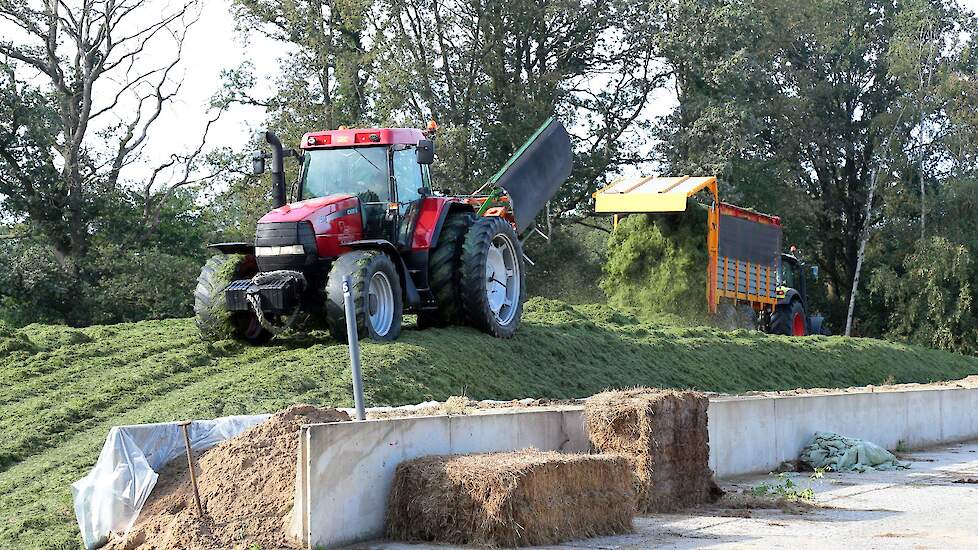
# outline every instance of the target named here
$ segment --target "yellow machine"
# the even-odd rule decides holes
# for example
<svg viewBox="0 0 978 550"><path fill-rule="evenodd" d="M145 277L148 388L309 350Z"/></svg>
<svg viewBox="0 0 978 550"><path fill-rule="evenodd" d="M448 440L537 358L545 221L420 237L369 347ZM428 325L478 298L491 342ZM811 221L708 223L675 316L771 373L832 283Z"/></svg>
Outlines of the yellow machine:
<svg viewBox="0 0 978 550"><path fill-rule="evenodd" d="M707 238L708 259L706 294L710 313L716 313L721 301L739 305L748 305L757 314L762 328L774 333L794 335L825 334L821 316L808 317L805 312L808 308L806 287L801 271L802 263L792 255L782 254L782 230L780 217L759 213L720 201L716 176L687 176L673 177L644 176L622 177L594 193L595 212L613 214L616 228L620 215L632 213L665 213L682 212L687 209L687 199L701 192L708 194L709 206Z"/></svg>

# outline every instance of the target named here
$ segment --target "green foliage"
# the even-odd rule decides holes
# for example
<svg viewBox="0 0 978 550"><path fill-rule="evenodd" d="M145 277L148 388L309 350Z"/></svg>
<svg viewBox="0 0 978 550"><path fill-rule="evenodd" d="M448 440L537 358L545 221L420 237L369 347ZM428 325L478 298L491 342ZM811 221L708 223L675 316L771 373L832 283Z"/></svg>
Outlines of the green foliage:
<svg viewBox="0 0 978 550"><path fill-rule="evenodd" d="M143 240L133 195L106 192L101 195L104 212L89 239L86 255L67 258L67 264L60 263L53 247L46 241L34 236L0 241L0 265L10 266L0 271L0 318L16 325L41 322L87 325L97 323L113 323L151 318L182 317L192 314L192 294L198 272L205 258L204 245L210 232L204 215L194 204L196 195L189 192L177 192L162 211L160 224L153 239Z"/></svg>
<svg viewBox="0 0 978 550"><path fill-rule="evenodd" d="M703 321L707 318L706 287L707 252L706 247L706 209L691 200L687 212L675 215L634 215L626 217L609 239L608 254L601 286L612 306L634 308L643 319L650 319L661 313L675 314L691 320Z"/></svg>
<svg viewBox="0 0 978 550"><path fill-rule="evenodd" d="M34 324L14 331L32 346L0 354L0 434L0 544L13 548L75 548L79 545L69 486L92 467L110 426L274 411L295 403L352 406L348 348L320 333L297 335L257 348L229 341L208 344L201 341L191 318L80 328ZM528 397L574 398L636 385L730 392L876 384L891 376L898 383L954 379L978 373L978 359L898 343L835 337L790 338L743 331L725 332L709 327L678 326L666 317L644 322L629 314L599 305L574 306L535 297L526 304L524 324L512 340L495 339L470 328L417 330L408 325L398 341L386 344L363 342L363 378L368 405L398 405L464 394L474 399L508 399ZM459 350L479 350L466 354L465 365L459 365Z"/></svg>
<svg viewBox="0 0 978 550"><path fill-rule="evenodd" d="M978 305L974 301L973 286L978 279L978 269L967 247L955 244L943 237L934 237L919 242L903 263L901 273L885 265L874 272L871 287L873 292L882 296L889 314L889 336L910 342L946 350L972 354L978 353Z"/></svg>
<svg viewBox="0 0 978 550"><path fill-rule="evenodd" d="M805 501L809 502L814 501L815 497L814 490L810 487L802 488L795 483L791 478L789 474L783 472L771 475L775 478L773 484L763 483L753 487L750 490L751 494L756 497L773 496L783 498L789 501ZM824 469L818 468L808 478L813 481L823 478L824 473Z"/></svg>
<svg viewBox="0 0 978 550"><path fill-rule="evenodd" d="M854 277L860 233L865 224L904 232L896 242L871 243L868 264L887 259L886 247L909 249L914 232L919 235L919 177L925 177L929 194L952 165L964 168L972 157L967 144L968 111L973 113L974 57L968 45L960 40L961 30L974 28L976 20L953 2L878 0L818 0L806 3L803 10L792 0L754 0L749 2L681 0L664 9L671 22L661 36L662 55L675 70L680 103L658 128L669 172L719 174L727 201L783 216L787 240L799 246L824 275L826 302L845 302ZM866 221L866 201L874 172L881 177L877 203L887 205ZM942 128L926 146L923 175L916 164L925 128ZM827 307L838 327L845 307ZM954 144L942 142L953 135Z"/></svg>
<svg viewBox="0 0 978 550"><path fill-rule="evenodd" d="M536 265L527 265L527 291L528 295L560 300L575 304L605 302L605 297L599 286L606 255L608 232L577 224L556 226L552 234L549 243L538 236L531 237L524 251Z"/></svg>

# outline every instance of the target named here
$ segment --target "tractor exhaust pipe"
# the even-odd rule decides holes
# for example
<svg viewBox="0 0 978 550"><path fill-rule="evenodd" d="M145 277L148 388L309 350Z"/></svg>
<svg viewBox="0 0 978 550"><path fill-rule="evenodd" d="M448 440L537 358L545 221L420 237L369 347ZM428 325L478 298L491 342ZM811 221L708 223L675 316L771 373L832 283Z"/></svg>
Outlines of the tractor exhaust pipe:
<svg viewBox="0 0 978 550"><path fill-rule="evenodd" d="M271 131L265 131L265 140L272 147L271 160L271 167L270 171L273 185L272 190L272 197L275 209L286 204L286 189L284 169L284 153L282 144L278 137Z"/></svg>

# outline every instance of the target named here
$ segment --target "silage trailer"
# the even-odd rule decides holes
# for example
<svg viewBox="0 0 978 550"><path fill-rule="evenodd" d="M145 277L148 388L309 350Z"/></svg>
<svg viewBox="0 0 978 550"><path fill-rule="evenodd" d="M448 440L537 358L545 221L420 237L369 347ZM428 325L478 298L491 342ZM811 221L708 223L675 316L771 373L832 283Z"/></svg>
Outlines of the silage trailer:
<svg viewBox="0 0 978 550"><path fill-rule="evenodd" d="M805 265L796 255L782 252L783 233L780 217L761 213L720 201L716 176L687 176L673 177L645 176L622 177L594 193L596 213L614 214L616 227L620 215L639 213L651 214L683 212L694 195L704 192L709 197L707 224L707 279L706 298L710 313L718 316L723 324L731 327L754 328L776 334L800 336L827 333L822 316L808 314L810 307L804 271Z"/></svg>

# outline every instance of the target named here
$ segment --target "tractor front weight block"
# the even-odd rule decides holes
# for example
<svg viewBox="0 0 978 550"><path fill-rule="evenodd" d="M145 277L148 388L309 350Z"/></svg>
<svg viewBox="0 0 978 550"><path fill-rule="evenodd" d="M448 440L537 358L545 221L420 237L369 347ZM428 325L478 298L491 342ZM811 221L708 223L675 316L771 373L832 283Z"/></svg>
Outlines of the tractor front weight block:
<svg viewBox="0 0 978 550"><path fill-rule="evenodd" d="M281 278L257 284L250 279L235 280L225 289L227 308L231 311L249 311L251 307L247 296L257 294L260 300L261 308L265 313L280 313L292 311L299 302L301 289L293 278Z"/></svg>

